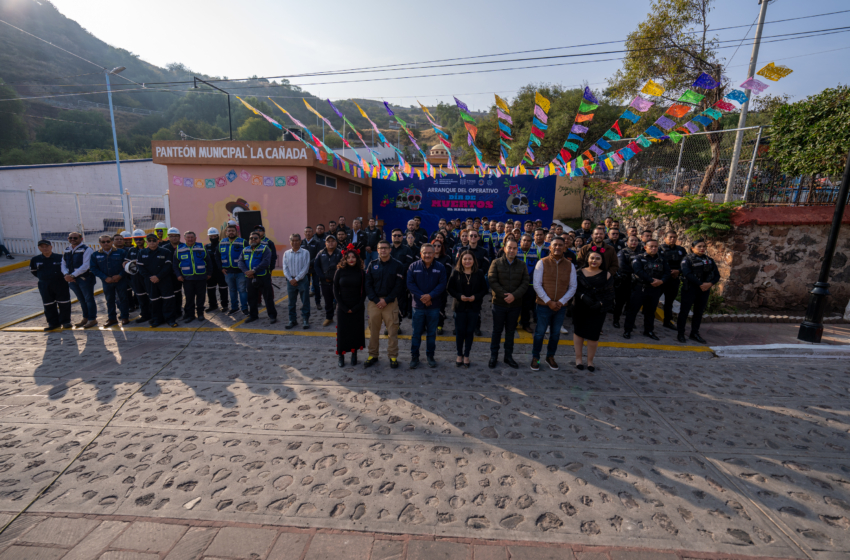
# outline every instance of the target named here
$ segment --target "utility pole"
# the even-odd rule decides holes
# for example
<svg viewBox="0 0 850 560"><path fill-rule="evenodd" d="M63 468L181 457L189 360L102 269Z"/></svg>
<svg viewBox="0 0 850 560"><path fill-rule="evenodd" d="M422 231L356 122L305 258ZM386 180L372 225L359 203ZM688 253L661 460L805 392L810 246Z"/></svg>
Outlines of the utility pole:
<svg viewBox="0 0 850 560"><path fill-rule="evenodd" d="M745 94L749 99L742 104L739 120L734 149L732 157L724 200L724 202L730 202L732 198L743 139L744 132L742 128L746 127L746 123L751 90L745 90ZM757 28L748 72L747 79L754 77L756 70L758 56L767 7L769 0L759 0L761 7L759 15Z"/></svg>
<svg viewBox="0 0 850 560"><path fill-rule="evenodd" d="M227 95L228 105L229 132L230 140L233 141L232 128L231 107L230 98L230 94L224 90L197 77L193 77L194 81L193 89L198 89L197 82L203 83Z"/></svg>
<svg viewBox="0 0 850 560"><path fill-rule="evenodd" d="M119 187L119 195L121 196L124 224L126 231L132 231L132 221L129 208L125 198L120 167L120 159L119 150L117 142L117 134L115 124L111 88L109 77L112 74L116 75L125 70L126 68L122 66L109 70L105 70L105 77L106 81L111 122L116 163ZM80 233L85 237L85 230ZM84 230L84 227L81 223L80 227Z"/></svg>

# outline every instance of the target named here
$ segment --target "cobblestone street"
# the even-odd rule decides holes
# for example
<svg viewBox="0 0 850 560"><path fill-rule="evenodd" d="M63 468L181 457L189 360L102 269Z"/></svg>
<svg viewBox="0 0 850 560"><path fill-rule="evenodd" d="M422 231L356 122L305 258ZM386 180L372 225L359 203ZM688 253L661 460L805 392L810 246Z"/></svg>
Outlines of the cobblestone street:
<svg viewBox="0 0 850 560"><path fill-rule="evenodd" d="M561 370L529 371L527 353L516 356L522 369L488 369L480 342L470 371L454 369L452 343L438 343L439 369L390 369L384 358L375 368L337 367L331 339L229 332L173 332L67 331L53 334L2 332L0 389L0 507L5 521L26 510L0 537L0 558L442 558L566 558L718 558L720 554L786 558L846 558L850 550L850 478L847 364L839 360L720 360L708 352L672 352L601 348L595 373L567 368L572 347L563 347Z"/></svg>

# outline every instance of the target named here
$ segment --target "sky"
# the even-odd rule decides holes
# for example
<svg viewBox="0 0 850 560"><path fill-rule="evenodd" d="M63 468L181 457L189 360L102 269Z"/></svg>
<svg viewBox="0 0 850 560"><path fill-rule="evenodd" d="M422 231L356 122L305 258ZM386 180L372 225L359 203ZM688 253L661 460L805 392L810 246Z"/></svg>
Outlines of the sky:
<svg viewBox="0 0 850 560"><path fill-rule="evenodd" d="M51 0L61 12L107 43L130 51L159 67L177 61L200 73L226 77L277 76L419 62L623 40L647 14L648 0L608 0L596 4L569 0L540 0L525 3L505 0L357 1L326 0L320 3L271 0L144 0ZM544 83L601 88L620 66L618 58L621 53L544 60L319 77L293 77L290 81L325 99L375 98L406 106L420 101L428 105L451 101L454 94L475 110L486 110L492 105L494 92L509 101L523 85ZM757 68L771 61L790 67L795 72L778 82L772 82L766 93L789 94L794 101L850 80L850 32L770 43L772 35L850 26L850 12L766 25ZM748 27L716 32L731 47L718 51L726 60L726 74L737 84L745 80L759 8L758 0L716 0L709 19L713 28L743 25ZM766 22L850 9L848 0L774 0L768 5ZM622 43L459 61L470 62L620 50ZM387 80L392 77L453 73L497 68L495 72ZM592 62L540 68L526 67L580 61ZM370 79L351 83L327 83Z"/></svg>

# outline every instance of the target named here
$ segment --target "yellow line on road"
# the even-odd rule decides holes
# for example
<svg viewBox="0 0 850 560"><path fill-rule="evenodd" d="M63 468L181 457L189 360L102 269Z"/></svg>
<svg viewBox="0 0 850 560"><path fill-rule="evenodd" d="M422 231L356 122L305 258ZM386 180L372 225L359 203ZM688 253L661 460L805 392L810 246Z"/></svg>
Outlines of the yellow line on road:
<svg viewBox="0 0 850 560"><path fill-rule="evenodd" d="M0 274L29 266L31 260L25 260L17 263L9 264L11 265L0 266Z"/></svg>

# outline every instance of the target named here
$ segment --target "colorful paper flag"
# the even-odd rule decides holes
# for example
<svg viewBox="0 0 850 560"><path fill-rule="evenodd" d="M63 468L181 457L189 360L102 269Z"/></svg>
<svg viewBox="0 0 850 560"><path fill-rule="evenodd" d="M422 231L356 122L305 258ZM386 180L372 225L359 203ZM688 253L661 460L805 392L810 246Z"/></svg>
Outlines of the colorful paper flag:
<svg viewBox="0 0 850 560"><path fill-rule="evenodd" d="M579 112L586 113L586 112L590 112L595 110L599 107L598 106L597 104L587 103L586 101L582 100L579 107Z"/></svg>
<svg viewBox="0 0 850 560"><path fill-rule="evenodd" d="M735 110L735 106L730 103L727 102L722 100L720 100L713 106L723 111L729 112Z"/></svg>
<svg viewBox="0 0 850 560"><path fill-rule="evenodd" d="M634 123L636 123L640 120L640 116L636 115L629 110L627 110L621 115L620 119L621 118L627 119Z"/></svg>
<svg viewBox="0 0 850 560"><path fill-rule="evenodd" d="M543 110L540 106L535 106L534 113L535 116L545 123L548 121L548 116Z"/></svg>
<svg viewBox="0 0 850 560"><path fill-rule="evenodd" d="M785 66L776 66L774 62L771 62L756 73L772 81L776 81L789 75L794 71Z"/></svg>
<svg viewBox="0 0 850 560"><path fill-rule="evenodd" d="M588 128L585 126L577 124L574 124L571 128L571 132L578 134L583 134L587 132Z"/></svg>
<svg viewBox="0 0 850 560"><path fill-rule="evenodd" d="M706 115L715 120L717 120L721 118L722 117L722 113L716 109L712 108L706 108L701 114Z"/></svg>
<svg viewBox="0 0 850 560"><path fill-rule="evenodd" d="M497 117L500 119L504 120L510 124L514 124L512 122L511 116L505 113L500 109L497 109Z"/></svg>
<svg viewBox="0 0 850 560"><path fill-rule="evenodd" d="M677 143L682 139L682 135L675 131L671 131L667 134L672 142Z"/></svg>
<svg viewBox="0 0 850 560"><path fill-rule="evenodd" d="M455 97L454 98L457 106L461 109L469 113L469 109L467 105Z"/></svg>
<svg viewBox="0 0 850 560"><path fill-rule="evenodd" d="M676 122L664 116L662 116L654 123L659 126L666 131L670 130L676 126Z"/></svg>
<svg viewBox="0 0 850 560"><path fill-rule="evenodd" d="M724 96L724 99L729 99L738 102L740 105L748 101L748 97L743 91L739 90L732 90Z"/></svg>
<svg viewBox="0 0 850 560"><path fill-rule="evenodd" d="M692 106L683 104L674 104L665 113L677 119L682 117L688 113L692 108Z"/></svg>
<svg viewBox="0 0 850 560"><path fill-rule="evenodd" d="M710 126L708 125L712 124L712 120L707 117L700 115L696 115L692 117L692 122L697 122L701 124L705 127Z"/></svg>
<svg viewBox="0 0 850 560"><path fill-rule="evenodd" d="M550 107L550 101L544 97L538 92L535 92L535 103L542 108L544 112L548 114Z"/></svg>
<svg viewBox="0 0 850 560"><path fill-rule="evenodd" d="M645 112L651 108L655 104L639 96L636 96L629 105L634 108L640 112Z"/></svg>
<svg viewBox="0 0 850 560"><path fill-rule="evenodd" d="M705 89L712 89L716 88L720 84L713 77L706 73L702 73L696 80L693 84L693 87L699 87Z"/></svg>
<svg viewBox="0 0 850 560"><path fill-rule="evenodd" d="M509 106L506 101L497 95L495 95L495 97L496 105L504 111L505 113L510 114L510 111Z"/></svg>
<svg viewBox="0 0 850 560"><path fill-rule="evenodd" d="M584 90L583 98L587 101L594 104L598 105L599 103L598 99L595 97L589 87L586 86Z"/></svg>
<svg viewBox="0 0 850 560"><path fill-rule="evenodd" d="M587 114L577 114L575 120L575 122L579 123L589 121L593 119L594 113L591 113Z"/></svg>
<svg viewBox="0 0 850 560"><path fill-rule="evenodd" d="M641 92L651 96L659 96L663 94L665 90L663 87L656 83L652 80L649 80L646 85L642 88Z"/></svg>
<svg viewBox="0 0 850 560"><path fill-rule="evenodd" d="M758 95L770 86L752 77L739 85L746 90L751 90L753 94Z"/></svg>
<svg viewBox="0 0 850 560"><path fill-rule="evenodd" d="M678 102L683 103L688 103L696 105L700 103L704 98L705 96L696 92L692 90L688 90L679 97Z"/></svg>

